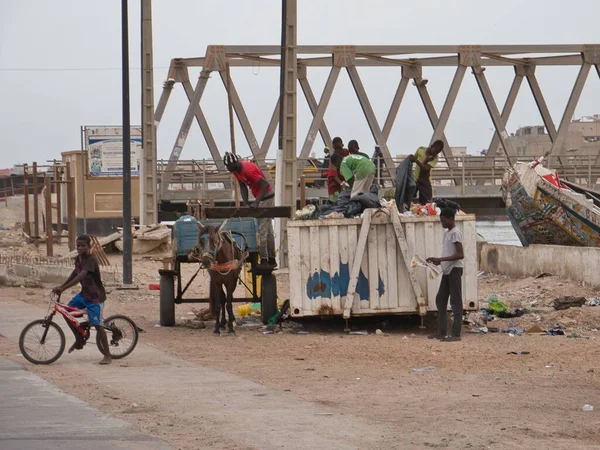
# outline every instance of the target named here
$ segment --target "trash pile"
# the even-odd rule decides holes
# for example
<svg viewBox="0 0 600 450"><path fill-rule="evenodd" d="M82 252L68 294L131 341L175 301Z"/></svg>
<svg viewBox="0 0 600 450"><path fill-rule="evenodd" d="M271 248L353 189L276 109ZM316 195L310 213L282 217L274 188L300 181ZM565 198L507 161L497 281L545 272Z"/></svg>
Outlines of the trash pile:
<svg viewBox="0 0 600 450"><path fill-rule="evenodd" d="M295 216L295 220L305 220L351 218L358 217L363 213L365 209L374 208L380 208L382 205L379 199L377 187L373 185L370 193L361 193L350 199L351 190L347 189L341 192L338 199L335 203L321 206L312 205L308 205L301 210L296 211Z"/></svg>
<svg viewBox="0 0 600 450"><path fill-rule="evenodd" d="M358 217L363 213L365 209L374 208L389 208L397 202L393 197L389 195L389 190L380 200L379 196L377 186L373 185L369 193L361 193L350 199L350 190L347 189L341 192L337 201L331 204L320 206L310 204L301 209L296 211L294 216L295 220L313 220L334 219L353 218ZM421 216L439 216L443 208L450 207L456 210L458 215L466 215L461 209L459 204L451 200L440 198L435 198L432 202L424 205L412 203L409 209L404 208L398 210L406 209L401 215L410 217Z"/></svg>

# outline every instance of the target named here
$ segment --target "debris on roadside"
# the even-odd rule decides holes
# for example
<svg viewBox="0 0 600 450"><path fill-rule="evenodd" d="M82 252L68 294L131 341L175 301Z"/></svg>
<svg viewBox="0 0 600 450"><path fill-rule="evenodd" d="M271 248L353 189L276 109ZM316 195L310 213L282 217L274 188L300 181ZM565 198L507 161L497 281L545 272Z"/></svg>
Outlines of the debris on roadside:
<svg viewBox="0 0 600 450"><path fill-rule="evenodd" d="M558 336L563 336L565 335L564 328L563 326L557 324L552 328L547 330L546 333L547 335Z"/></svg>
<svg viewBox="0 0 600 450"><path fill-rule="evenodd" d="M600 297L593 297L589 299L585 302L586 306L600 306Z"/></svg>
<svg viewBox="0 0 600 450"><path fill-rule="evenodd" d="M418 368L412 368L412 371L415 372L421 372L432 371L436 369L436 367L435 365L431 365L431 366L422 367Z"/></svg>
<svg viewBox="0 0 600 450"><path fill-rule="evenodd" d="M572 307L579 307L583 306L586 302L585 297L580 297L564 296L559 298L558 298L553 301L553 306L555 310L564 310L568 309Z"/></svg>

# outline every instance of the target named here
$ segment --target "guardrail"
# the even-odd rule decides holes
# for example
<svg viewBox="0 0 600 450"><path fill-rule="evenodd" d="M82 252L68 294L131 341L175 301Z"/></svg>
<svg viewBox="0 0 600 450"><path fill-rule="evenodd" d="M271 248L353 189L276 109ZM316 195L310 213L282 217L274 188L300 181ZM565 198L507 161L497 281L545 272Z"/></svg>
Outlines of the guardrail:
<svg viewBox="0 0 600 450"><path fill-rule="evenodd" d="M234 178L227 172L219 172L213 160L180 160L173 171L168 188L161 182L168 171L166 162L161 162L158 168L160 199L182 201L190 197L191 193L204 199L233 199L231 184ZM505 157L496 157L493 164L484 167L485 156L468 156L447 158L441 157L432 174L433 186L460 188L461 195L469 195L469 186L500 186L502 178L509 164ZM596 165L597 155L578 155L561 156L562 165L557 161L551 165L547 160L542 164L551 169L556 169L561 177L591 188L600 188L600 165ZM303 167L302 175L304 175L307 189L322 189L326 187L325 167L314 167L314 163L323 164L323 160L312 158L309 160L298 160L299 166ZM387 174L387 170L381 170L376 181L385 187L393 187L393 180ZM269 170L271 178L275 177L275 161L268 159L264 161ZM523 162L530 162L533 158L520 156L517 160ZM398 157L393 160L396 165L400 164L406 157ZM454 164L448 162L451 158Z"/></svg>

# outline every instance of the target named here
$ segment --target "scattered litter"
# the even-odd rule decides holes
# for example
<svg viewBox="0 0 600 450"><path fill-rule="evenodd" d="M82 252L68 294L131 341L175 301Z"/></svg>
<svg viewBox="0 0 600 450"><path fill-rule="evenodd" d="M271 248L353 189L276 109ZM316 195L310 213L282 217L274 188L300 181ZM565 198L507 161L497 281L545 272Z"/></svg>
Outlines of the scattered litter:
<svg viewBox="0 0 600 450"><path fill-rule="evenodd" d="M298 357L299 358L293 358L297 361L304 361L305 359L306 358L302 358Z"/></svg>
<svg viewBox="0 0 600 450"><path fill-rule="evenodd" d="M542 272L544 273L541 273L534 278L538 279L547 277L551 277L553 275L551 274L546 272Z"/></svg>
<svg viewBox="0 0 600 450"><path fill-rule="evenodd" d="M512 338L515 335L520 335L524 333L525 333L525 331L521 329L517 329L515 324L514 322L510 322L507 330L503 330L502 332L504 333L508 333Z"/></svg>
<svg viewBox="0 0 600 450"><path fill-rule="evenodd" d="M557 336L561 335L559 336L565 335L564 331L564 327L560 325L557 325L552 328L547 330L546 333L548 335Z"/></svg>
<svg viewBox="0 0 600 450"><path fill-rule="evenodd" d="M333 416L333 413L315 413L315 415L320 416Z"/></svg>
<svg viewBox="0 0 600 450"><path fill-rule="evenodd" d="M541 322L541 316L538 314L534 313L529 316L532 321L537 322Z"/></svg>
<svg viewBox="0 0 600 450"><path fill-rule="evenodd" d="M488 328L488 332L491 333L499 333L500 331L501 330L497 327L486 327Z"/></svg>
<svg viewBox="0 0 600 450"><path fill-rule="evenodd" d="M258 394L254 394L254 396L261 397L265 397L268 395L265 393L256 393Z"/></svg>
<svg viewBox="0 0 600 450"><path fill-rule="evenodd" d="M588 306L600 306L600 297L593 297L586 301L588 302L584 303Z"/></svg>
<svg viewBox="0 0 600 450"><path fill-rule="evenodd" d="M274 335L275 333L275 331L271 330L267 330L263 331L263 334L266 335Z"/></svg>
<svg viewBox="0 0 600 450"><path fill-rule="evenodd" d="M350 331L349 334L352 335L368 335L368 331L364 330L359 330L361 331Z"/></svg>
<svg viewBox="0 0 600 450"><path fill-rule="evenodd" d="M488 328L484 326L482 327L475 328L468 330L469 333L480 334L484 334L488 333Z"/></svg>
<svg viewBox="0 0 600 450"><path fill-rule="evenodd" d="M307 368L304 370L309 371L315 371L315 368Z"/></svg>
<svg viewBox="0 0 600 450"><path fill-rule="evenodd" d="M311 334L308 331L300 330L296 332L296 334L301 335L306 335Z"/></svg>
<svg viewBox="0 0 600 450"><path fill-rule="evenodd" d="M544 333L547 331L543 329L537 324L535 324L525 331L528 333Z"/></svg>
<svg viewBox="0 0 600 450"><path fill-rule="evenodd" d="M295 219L298 220L306 220L310 218L312 216L316 209L315 205L309 204L310 205L306 205L303 209L295 211Z"/></svg>
<svg viewBox="0 0 600 450"><path fill-rule="evenodd" d="M375 334L378 335L382 335L384 334L382 330L380 329L376 329Z"/></svg>
<svg viewBox="0 0 600 450"><path fill-rule="evenodd" d="M551 365L546 365L545 368L549 368L547 369L552 368L554 367Z"/></svg>
<svg viewBox="0 0 600 450"><path fill-rule="evenodd" d="M479 277L485 274L485 272L484 271L480 271L477 275Z"/></svg>
<svg viewBox="0 0 600 450"><path fill-rule="evenodd" d="M138 408L139 405L136 403L132 403L131 406L133 408Z"/></svg>
<svg viewBox="0 0 600 450"><path fill-rule="evenodd" d="M357 377L356 380L361 380L361 378Z"/></svg>
<svg viewBox="0 0 600 450"><path fill-rule="evenodd" d="M442 272L441 267L428 262L418 254L415 254L412 259L410 268L414 268L418 266L426 268L429 279L433 280L437 278Z"/></svg>
<svg viewBox="0 0 600 450"><path fill-rule="evenodd" d="M150 283L149 286L149 290L159 291L160 289L160 284L156 283Z"/></svg>
<svg viewBox="0 0 600 450"><path fill-rule="evenodd" d="M528 351L522 351L518 352L512 351L511 352L507 352L507 354L522 355L528 355L531 353Z"/></svg>
<svg viewBox="0 0 600 450"><path fill-rule="evenodd" d="M153 326L158 328L162 326L159 324L156 324Z"/></svg>
<svg viewBox="0 0 600 450"><path fill-rule="evenodd" d="M593 411L594 407L593 406L589 404L585 404L582 409L584 411Z"/></svg>
<svg viewBox="0 0 600 450"><path fill-rule="evenodd" d="M582 336L575 332L571 333L571 334L566 337L568 338L582 338Z"/></svg>
<svg viewBox="0 0 600 450"><path fill-rule="evenodd" d="M421 372L432 371L436 369L436 366L434 365L430 365L432 366L428 366L419 368L412 368L412 371L415 372Z"/></svg>
<svg viewBox="0 0 600 450"><path fill-rule="evenodd" d="M554 309L559 310L564 310L568 309L572 307L580 307L586 303L585 297L580 297L564 296L559 298L558 298L553 301L553 305Z"/></svg>

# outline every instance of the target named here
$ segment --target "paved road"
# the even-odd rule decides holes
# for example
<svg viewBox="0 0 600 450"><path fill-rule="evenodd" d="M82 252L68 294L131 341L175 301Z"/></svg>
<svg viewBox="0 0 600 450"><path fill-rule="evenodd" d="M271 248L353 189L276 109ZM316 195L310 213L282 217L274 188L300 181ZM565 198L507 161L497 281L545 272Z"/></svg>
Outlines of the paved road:
<svg viewBox="0 0 600 450"><path fill-rule="evenodd" d="M91 450L137 449L160 450L168 450L167 446L153 438L135 433L128 423L103 413L95 408L76 398L61 391L52 384L29 372L21 365L0 357L0 450L48 450L53 449L72 450L84 448Z"/></svg>
<svg viewBox="0 0 600 450"><path fill-rule="evenodd" d="M180 431L202 437L202 448L212 448L215 443L221 448L286 449L301 449L308 448L338 450L389 448L395 431L374 421L357 416L337 414L329 415L330 409L320 404L301 400L290 393L276 391L248 380L169 355L146 344L142 341L124 364L107 370L89 370L99 359L98 350L91 345L70 355L65 355L51 367L86 379L92 385L108 390L121 399L142 402L146 410L157 412L146 416L147 423L160 428L169 420L177 427L188 424L188 428ZM67 439L75 434L89 435L95 445L102 445L101 438L113 434L125 442L125 447L88 447L92 450L115 448L144 448L148 449L163 448L157 443L133 434L124 422L107 416L73 397L63 394L51 385L26 371L14 367L3 372L14 377L10 388L0 378L0 449L5 450L4 443L12 443L9 438L22 439L29 436L42 438ZM0 298L0 333L15 343L26 322L43 316L43 309L13 300L9 302ZM34 395L15 388L30 378L32 386L45 386L38 394ZM27 411L33 409L22 400L45 406L31 416ZM48 447L22 446L18 440L14 446L5 449L27 448L35 450ZM66 430L67 418L76 420L75 430ZM53 411L53 401L60 405L60 412ZM91 428L87 427L94 417L97 423ZM9 416L16 429L12 433ZM8 403L17 408L14 414ZM21 424L27 417L30 424Z"/></svg>

